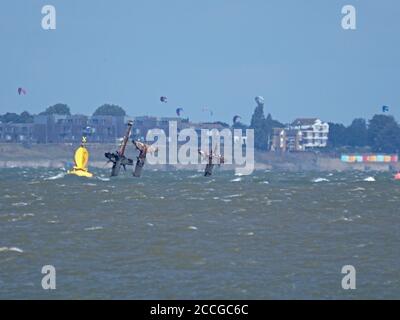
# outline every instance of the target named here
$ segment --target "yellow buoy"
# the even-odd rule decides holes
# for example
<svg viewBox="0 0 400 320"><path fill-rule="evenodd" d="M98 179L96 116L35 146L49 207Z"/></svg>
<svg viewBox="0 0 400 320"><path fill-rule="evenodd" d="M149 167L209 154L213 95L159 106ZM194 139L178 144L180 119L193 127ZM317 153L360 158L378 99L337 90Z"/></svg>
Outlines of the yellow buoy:
<svg viewBox="0 0 400 320"><path fill-rule="evenodd" d="M71 170L66 173L71 174L83 177L91 177L94 175L93 174L89 172L87 167L89 159L89 153L87 149L85 148L84 143L86 143L86 139L87 138L83 137L81 146L75 151L74 160L75 165L72 170Z"/></svg>

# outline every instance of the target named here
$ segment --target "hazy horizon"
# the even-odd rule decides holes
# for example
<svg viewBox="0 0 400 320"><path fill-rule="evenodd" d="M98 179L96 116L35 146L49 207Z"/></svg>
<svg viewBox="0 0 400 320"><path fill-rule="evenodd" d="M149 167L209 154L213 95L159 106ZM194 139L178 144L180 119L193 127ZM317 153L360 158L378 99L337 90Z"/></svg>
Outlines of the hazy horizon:
<svg viewBox="0 0 400 320"><path fill-rule="evenodd" d="M167 1L78 1L6 0L1 4L0 23L0 36L3 49L0 54L0 113L28 111L32 113L39 113L49 106L59 102L68 104L72 113L90 114L103 103L113 103L122 106L130 116L152 115L159 116L174 116L177 106L185 108L183 116L195 121L211 121L218 120L230 123L235 114L241 115L244 123L249 123L255 106L254 97L261 94L265 99L265 111L281 122L290 122L298 117L318 117L325 121L349 123L355 117L370 118L381 111L382 104L390 106L390 114L399 119L400 90L395 88L400 68L399 46L396 42L400 28L400 3L391 0L375 1L342 0L322 1L209 0L200 2L176 0ZM348 3L357 8L357 31L343 30L341 26L341 9ZM48 4L55 6L57 13L57 30L46 31L41 28L42 7ZM27 88L27 96L17 95L17 87ZM158 100L164 94L170 101L165 105ZM213 109L213 117L202 111L204 107Z"/></svg>

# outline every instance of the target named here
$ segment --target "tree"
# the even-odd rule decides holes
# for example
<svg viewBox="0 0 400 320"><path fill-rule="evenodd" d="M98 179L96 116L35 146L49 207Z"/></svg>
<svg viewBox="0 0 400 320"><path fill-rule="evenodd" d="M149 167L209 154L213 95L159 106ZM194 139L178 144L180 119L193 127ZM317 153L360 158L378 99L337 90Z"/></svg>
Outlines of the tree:
<svg viewBox="0 0 400 320"><path fill-rule="evenodd" d="M21 123L33 123L34 117L29 112L25 111L20 114L20 119Z"/></svg>
<svg viewBox="0 0 400 320"><path fill-rule="evenodd" d="M381 115L376 115L369 121L368 134L368 144L370 145L374 152L381 152L385 149L390 149L387 144L392 144L395 146L397 139L391 135L397 131L398 125L396 121L393 116ZM382 146L383 143L385 147Z"/></svg>
<svg viewBox="0 0 400 320"><path fill-rule="evenodd" d="M125 110L121 107L116 105L110 104L105 104L96 109L93 115L96 116L125 116L126 114Z"/></svg>
<svg viewBox="0 0 400 320"><path fill-rule="evenodd" d="M217 124L220 125L225 128L229 128L230 127L229 124L226 123L221 121L215 121L217 122L213 122L213 124Z"/></svg>
<svg viewBox="0 0 400 320"><path fill-rule="evenodd" d="M389 153L398 152L400 149L400 128L393 116L381 115L376 115L369 121L368 136L368 140L371 147L374 152L382 152Z"/></svg>
<svg viewBox="0 0 400 320"><path fill-rule="evenodd" d="M11 113L7 112L7 113L1 116L0 120L4 123L18 123L19 121L19 115L15 113Z"/></svg>
<svg viewBox="0 0 400 320"><path fill-rule="evenodd" d="M256 149L265 150L267 150L267 134L265 117L264 112L264 108L263 104L258 104L252 116L250 127L254 130L254 145Z"/></svg>
<svg viewBox="0 0 400 320"><path fill-rule="evenodd" d="M273 119L271 115L272 114L268 114L267 119L266 117L264 128L265 126L265 130L267 137L267 150L268 148L269 150L273 132L274 127L275 128L283 128L285 127L284 124L283 124L278 121Z"/></svg>
<svg viewBox="0 0 400 320"><path fill-rule="evenodd" d="M331 123L330 121L329 125L328 144L329 147L334 148L345 146L347 141L346 140L346 128L343 124L335 123Z"/></svg>
<svg viewBox="0 0 400 320"><path fill-rule="evenodd" d="M274 128L282 128L285 126L278 121L275 120L274 121L270 113L265 119L264 110L264 103L257 101L257 106L252 116L250 128L254 130L254 140L255 138L254 144L255 148L261 150L268 150L269 146L270 139Z"/></svg>
<svg viewBox="0 0 400 320"><path fill-rule="evenodd" d="M233 129L240 129L244 130L248 129L248 126L243 123L239 121L237 122L235 122L232 126Z"/></svg>
<svg viewBox="0 0 400 320"><path fill-rule="evenodd" d="M59 103L52 106L49 106L45 111L40 113L40 115L51 115L55 114L60 115L71 115L70 110L70 108L65 104Z"/></svg>
<svg viewBox="0 0 400 320"><path fill-rule="evenodd" d="M367 145L368 133L367 124L365 120L360 118L356 119L354 119L351 125L347 128L346 129L346 141L348 146L355 147L363 147Z"/></svg>
<svg viewBox="0 0 400 320"><path fill-rule="evenodd" d="M0 116L0 122L7 123L32 123L33 121L33 117L34 116L30 115L26 110L19 115L16 113L7 113L3 115Z"/></svg>
<svg viewBox="0 0 400 320"><path fill-rule="evenodd" d="M398 124L391 122L383 129L379 133L375 139L376 144L373 148L374 152L394 153L398 153L400 149L400 128Z"/></svg>
<svg viewBox="0 0 400 320"><path fill-rule="evenodd" d="M275 128L282 128L286 127L282 123L278 121L273 119L271 114L268 114L268 115L265 121L265 126L266 130L269 135L272 134L272 129Z"/></svg>

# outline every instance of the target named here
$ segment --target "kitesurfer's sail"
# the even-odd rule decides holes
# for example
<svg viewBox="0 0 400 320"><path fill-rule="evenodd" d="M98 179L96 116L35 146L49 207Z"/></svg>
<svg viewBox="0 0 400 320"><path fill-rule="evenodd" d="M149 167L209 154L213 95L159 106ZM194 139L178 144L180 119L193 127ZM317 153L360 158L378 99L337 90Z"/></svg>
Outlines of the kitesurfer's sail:
<svg viewBox="0 0 400 320"><path fill-rule="evenodd" d="M239 122L239 119L241 119L241 116L237 115L236 114L233 118L233 124L235 124Z"/></svg>
<svg viewBox="0 0 400 320"><path fill-rule="evenodd" d="M24 88L19 87L18 90L18 94L21 95L26 95L27 92L26 91Z"/></svg>
<svg viewBox="0 0 400 320"><path fill-rule="evenodd" d="M179 107L176 109L176 113L179 118L184 110L183 108Z"/></svg>
<svg viewBox="0 0 400 320"><path fill-rule="evenodd" d="M86 143L86 137L83 137L82 140L81 146L75 151L74 160L75 165L72 170L68 171L68 174L71 174L84 177L91 177L94 175L88 171L88 169L89 153L84 144Z"/></svg>

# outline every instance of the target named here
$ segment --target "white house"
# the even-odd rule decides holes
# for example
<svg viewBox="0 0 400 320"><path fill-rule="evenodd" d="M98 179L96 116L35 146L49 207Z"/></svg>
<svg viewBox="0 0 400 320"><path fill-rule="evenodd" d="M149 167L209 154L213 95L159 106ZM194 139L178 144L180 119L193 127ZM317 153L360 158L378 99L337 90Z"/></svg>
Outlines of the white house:
<svg viewBox="0 0 400 320"><path fill-rule="evenodd" d="M304 150L314 148L323 148L327 146L329 130L329 124L320 120L316 118L298 118L290 125L290 129L299 130L302 135L302 145Z"/></svg>

